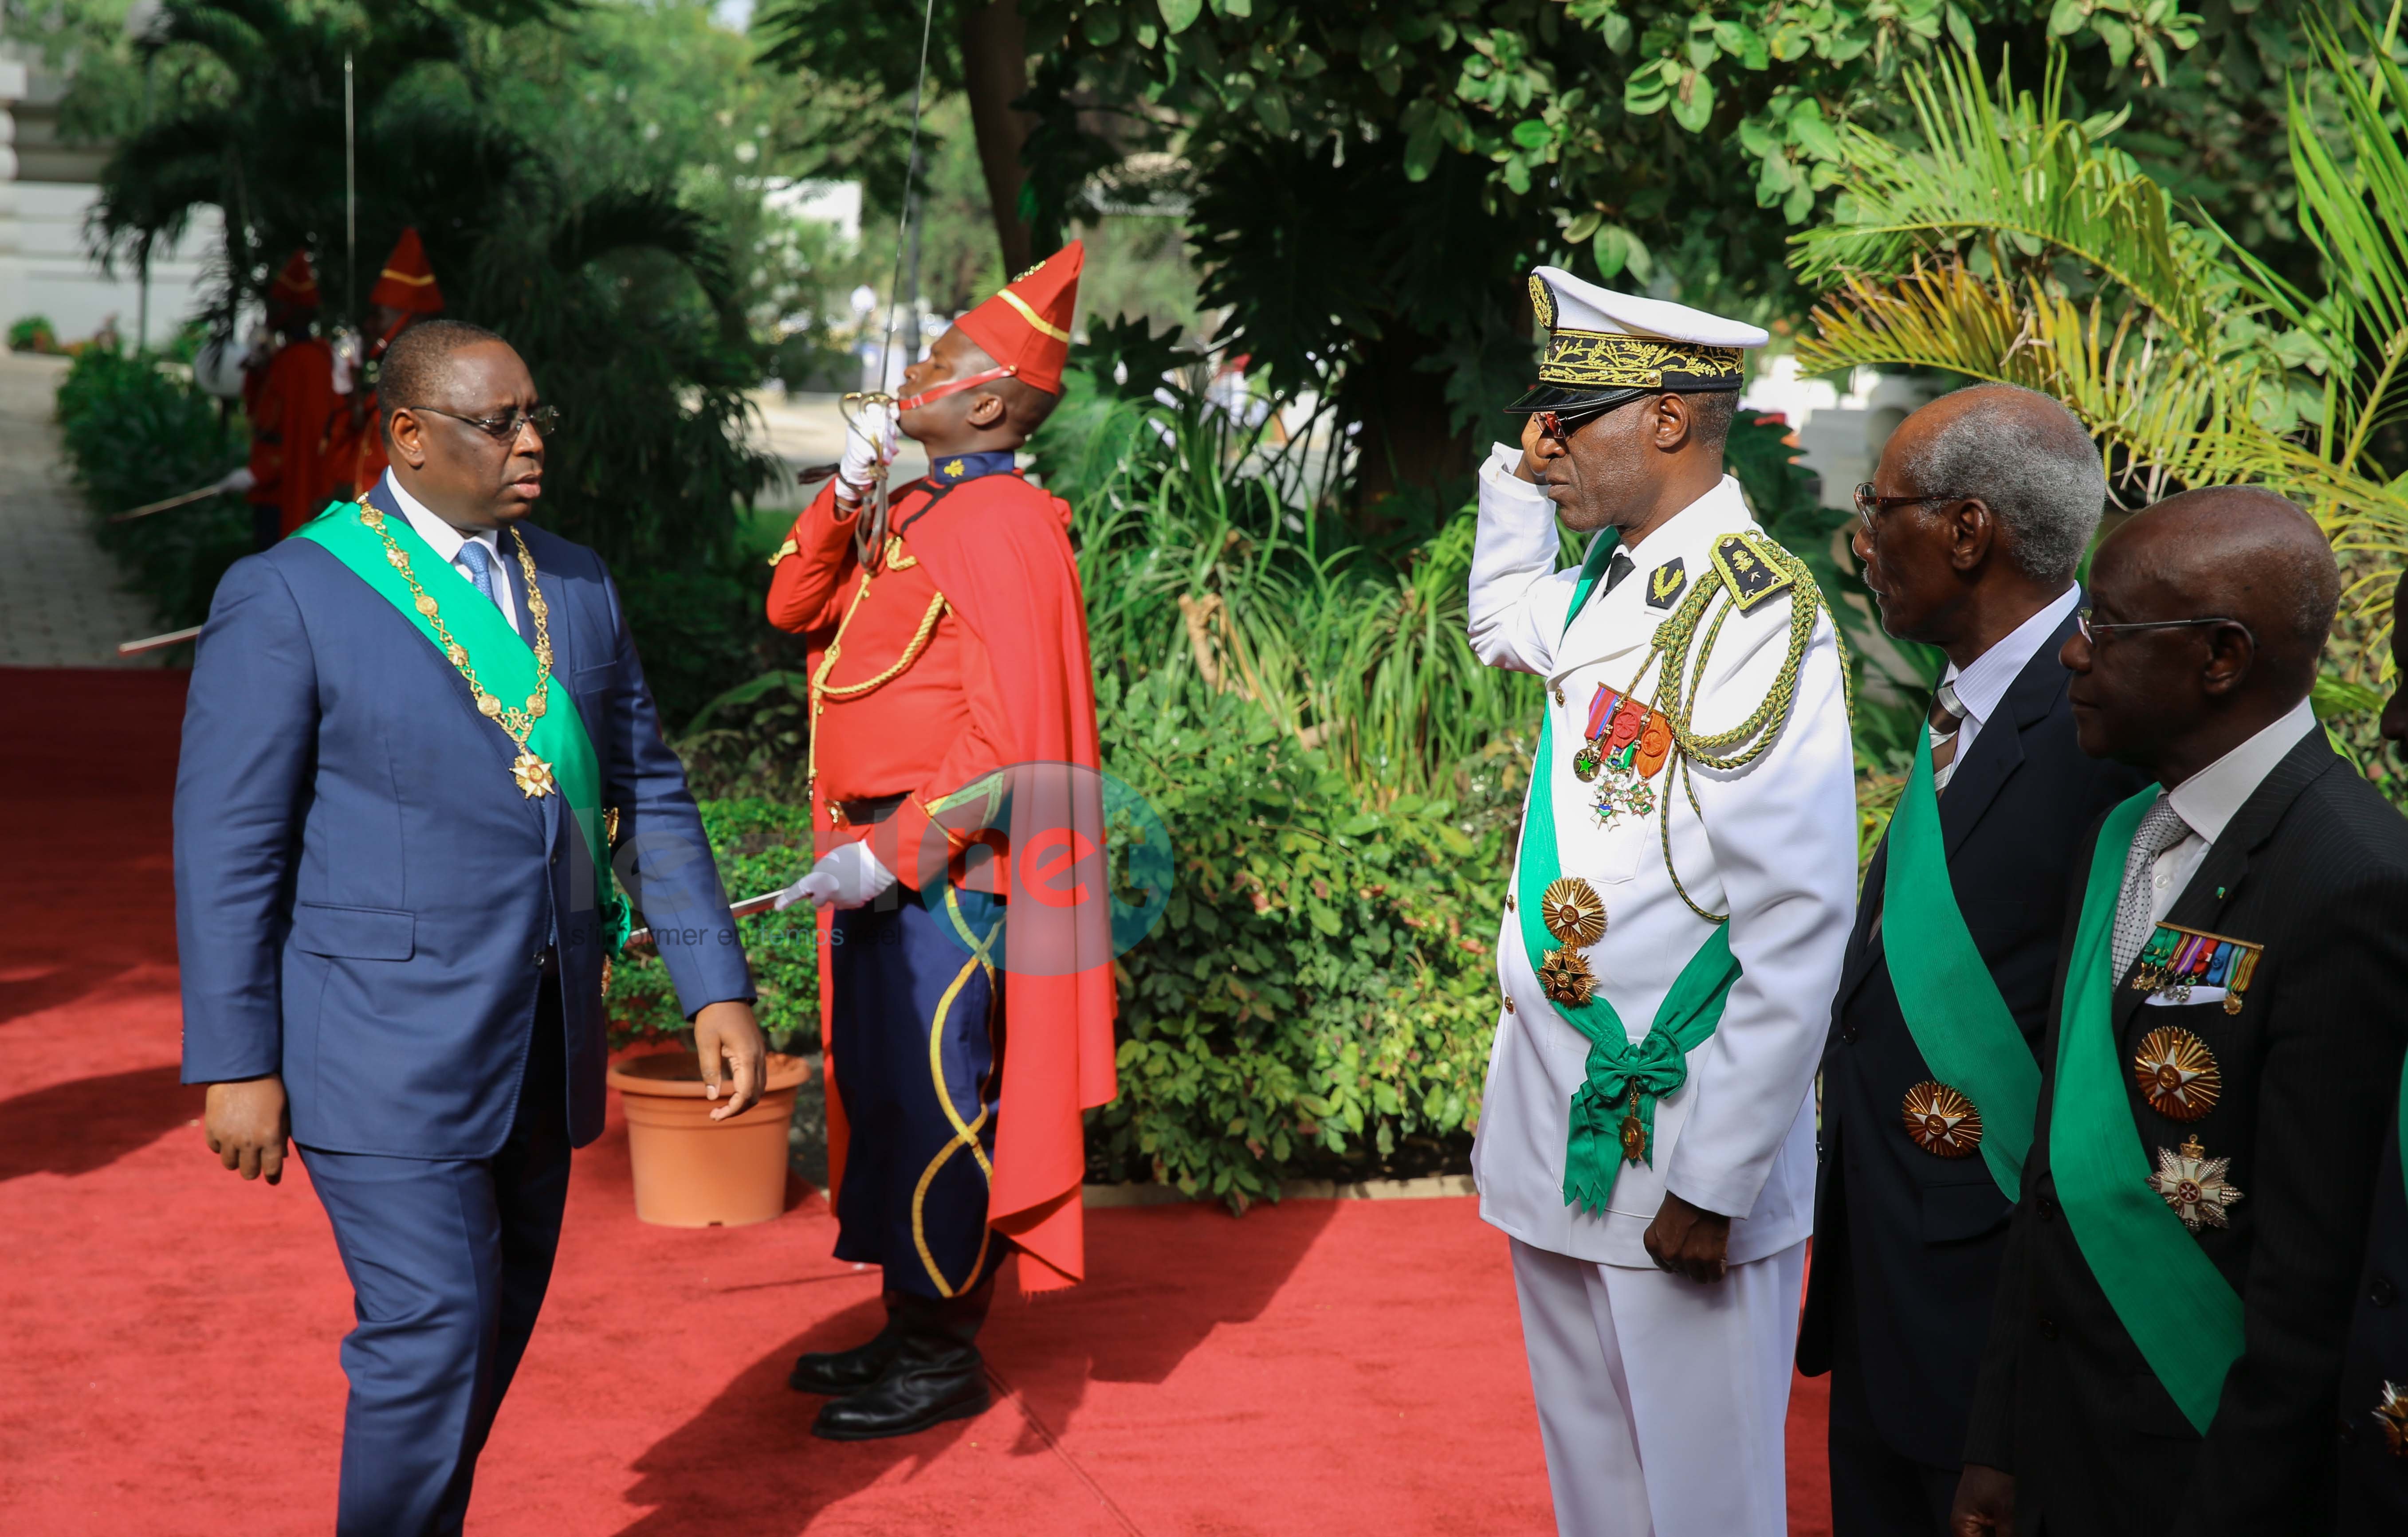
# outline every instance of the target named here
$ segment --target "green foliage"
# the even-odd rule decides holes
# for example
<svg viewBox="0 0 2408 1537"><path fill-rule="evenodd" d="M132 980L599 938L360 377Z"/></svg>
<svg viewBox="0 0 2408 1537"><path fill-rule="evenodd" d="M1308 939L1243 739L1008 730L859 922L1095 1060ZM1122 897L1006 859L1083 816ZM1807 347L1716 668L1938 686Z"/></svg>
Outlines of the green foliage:
<svg viewBox="0 0 2408 1537"><path fill-rule="evenodd" d="M764 912L737 919L758 993L757 1017L775 1051L811 1051L819 1048L818 955L812 910L806 904L779 913ZM810 867L813 839L807 807L754 799L701 801L700 808L723 884L733 901L788 886ZM613 962L608 1003L612 1047L680 1033L687 1029L665 964L650 953Z"/></svg>
<svg viewBox="0 0 2408 1537"><path fill-rule="evenodd" d="M1178 883L1161 926L1122 961L1121 1096L1093 1116L1090 1168L1102 1178L1147 1177L1243 1206L1301 1174L1430 1171L1456 1154L1476 1116L1494 1007L1492 923L1508 854L1497 831L1467 834L1453 803L1403 796L1374 812L1324 754L1305 748L1265 712L1232 695L1197 691L1160 673L1123 688L1108 674L1099 699L1107 769L1142 792L1163 818L1178 863Z"/></svg>
<svg viewBox="0 0 2408 1537"><path fill-rule="evenodd" d="M12 351L51 352L57 349L58 345L54 327L47 316L28 315L11 323L7 334L7 347Z"/></svg>
<svg viewBox="0 0 2408 1537"><path fill-rule="evenodd" d="M240 496L227 495L131 523L111 524L106 516L208 484L244 461L248 448L238 420L224 421L220 405L150 354L127 355L96 346L78 353L58 391L55 408L72 474L93 514L93 536L117 559L130 589L150 600L165 629L183 628L202 622L223 570L252 548L252 514Z"/></svg>

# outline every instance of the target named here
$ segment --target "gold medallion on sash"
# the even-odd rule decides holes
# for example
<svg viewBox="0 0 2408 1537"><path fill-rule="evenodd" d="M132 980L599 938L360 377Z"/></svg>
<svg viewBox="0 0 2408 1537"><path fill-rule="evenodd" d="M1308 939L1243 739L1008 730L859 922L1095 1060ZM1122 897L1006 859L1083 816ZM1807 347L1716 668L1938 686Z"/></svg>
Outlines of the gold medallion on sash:
<svg viewBox="0 0 2408 1537"><path fill-rule="evenodd" d="M1546 995L1555 1002L1575 1004L1586 1003L1595 992L1595 978L1580 950L1598 941L1607 928L1607 914L1601 899L1590 883L1579 877L1561 877L1549 884L1542 896L1541 917L1548 932L1558 944L1542 958L1538 977Z"/></svg>

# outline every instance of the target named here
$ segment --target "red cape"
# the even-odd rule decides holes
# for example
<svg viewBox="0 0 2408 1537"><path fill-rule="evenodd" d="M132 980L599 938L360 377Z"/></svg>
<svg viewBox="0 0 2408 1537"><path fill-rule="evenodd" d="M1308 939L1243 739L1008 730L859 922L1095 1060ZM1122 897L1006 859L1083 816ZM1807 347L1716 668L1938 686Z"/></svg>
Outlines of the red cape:
<svg viewBox="0 0 2408 1537"><path fill-rule="evenodd" d="M1013 775L1010 847L1010 892L1005 944L1004 1062L990 1198L990 1225L1022 1249L1021 1286L1031 1292L1075 1284L1084 1272L1081 1191L1085 1172L1082 1110L1109 1103L1116 1094L1113 1029L1116 1003L1100 786L1092 774L1052 770L1062 763L1093 772L1100 768L1092 668L1082 591L1068 534L1070 507L1012 474L966 482L909 526L902 542L924 565L965 628L983 646L1012 732L1015 763L1045 766ZM828 1096L832 1188L840 1188L846 1130L838 1096Z"/></svg>

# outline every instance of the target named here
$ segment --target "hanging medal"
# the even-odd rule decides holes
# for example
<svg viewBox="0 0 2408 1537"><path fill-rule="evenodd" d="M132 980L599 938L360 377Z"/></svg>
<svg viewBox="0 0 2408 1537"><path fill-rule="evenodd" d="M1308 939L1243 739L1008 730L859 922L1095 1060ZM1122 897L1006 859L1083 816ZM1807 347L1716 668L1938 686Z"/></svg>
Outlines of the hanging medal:
<svg viewBox="0 0 2408 1537"><path fill-rule="evenodd" d="M1541 917L1548 932L1558 944L1544 955L1538 977L1546 995L1555 1002L1578 1005L1588 1002L1595 992L1595 978L1581 950L1599 940L1607 928L1607 914L1600 896L1585 879L1563 876L1550 883L1541 897Z"/></svg>
<svg viewBox="0 0 2408 1537"><path fill-rule="evenodd" d="M1584 747L1574 755L1572 768L1577 778L1598 784L1590 807L1601 827L1612 828L1625 814L1643 819L1654 812L1656 790L1649 781L1670 754L1671 736L1669 720L1634 698L1600 685L1591 700Z"/></svg>

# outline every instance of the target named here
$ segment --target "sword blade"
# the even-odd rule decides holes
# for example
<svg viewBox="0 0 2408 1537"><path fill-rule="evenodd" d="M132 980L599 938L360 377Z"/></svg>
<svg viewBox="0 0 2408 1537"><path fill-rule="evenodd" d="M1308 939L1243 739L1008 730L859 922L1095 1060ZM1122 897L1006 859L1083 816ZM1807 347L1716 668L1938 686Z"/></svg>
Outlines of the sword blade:
<svg viewBox="0 0 2408 1537"><path fill-rule="evenodd" d="M732 904L729 909L732 917L739 918L772 909L780 891L772 890ZM650 946L652 942L651 930L647 927L631 931L624 947L631 950L640 946Z"/></svg>
<svg viewBox="0 0 2408 1537"><path fill-rule="evenodd" d="M175 645L196 637L202 631L201 625L151 636L124 642L116 647L120 656L129 656Z"/></svg>

